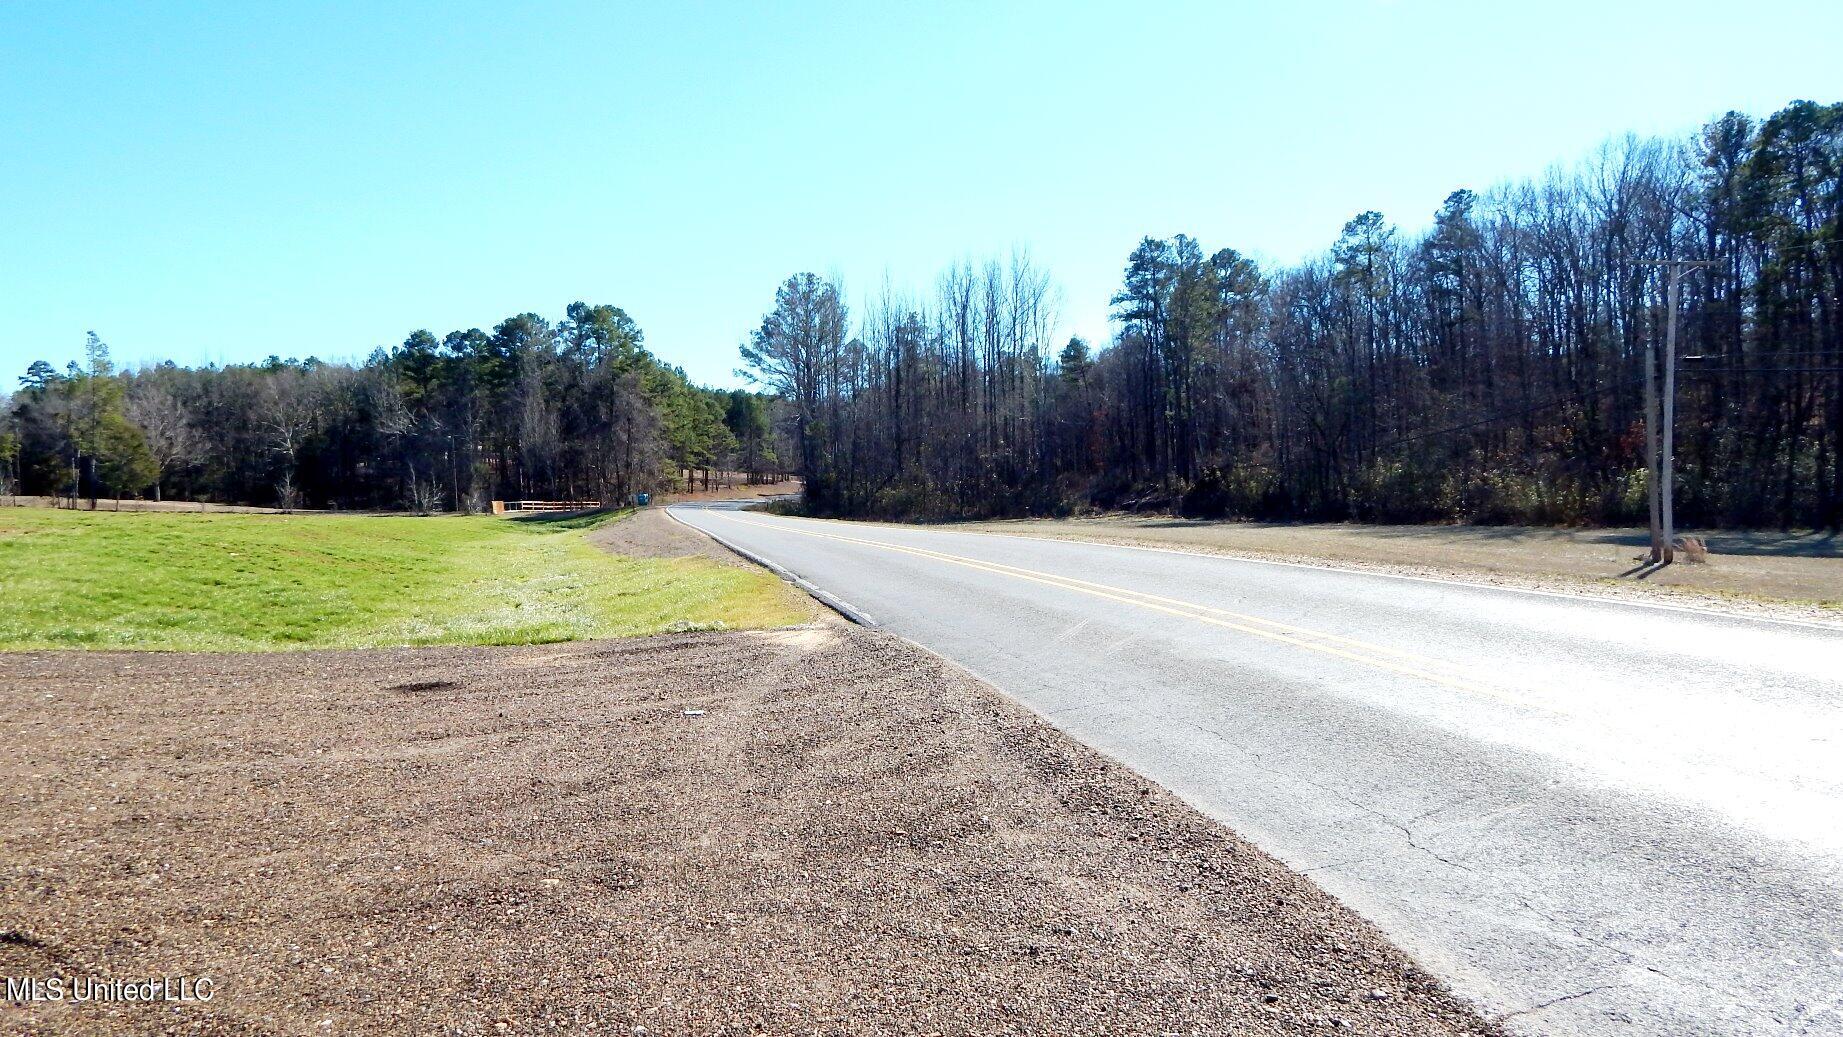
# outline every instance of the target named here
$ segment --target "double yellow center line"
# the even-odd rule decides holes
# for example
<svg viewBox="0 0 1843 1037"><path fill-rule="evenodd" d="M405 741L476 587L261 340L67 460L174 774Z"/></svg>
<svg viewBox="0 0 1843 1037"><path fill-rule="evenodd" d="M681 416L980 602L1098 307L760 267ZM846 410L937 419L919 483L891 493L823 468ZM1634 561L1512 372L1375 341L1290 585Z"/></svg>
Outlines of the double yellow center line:
<svg viewBox="0 0 1843 1037"><path fill-rule="evenodd" d="M705 511L741 523L798 535L847 543L926 559L1101 598L1226 629L1429 682L1466 693L1483 695L1524 707L1541 708L1536 702L1469 678L1454 665L1406 651L1265 618L1135 590L937 551L798 527L803 520L766 521L737 512Z"/></svg>

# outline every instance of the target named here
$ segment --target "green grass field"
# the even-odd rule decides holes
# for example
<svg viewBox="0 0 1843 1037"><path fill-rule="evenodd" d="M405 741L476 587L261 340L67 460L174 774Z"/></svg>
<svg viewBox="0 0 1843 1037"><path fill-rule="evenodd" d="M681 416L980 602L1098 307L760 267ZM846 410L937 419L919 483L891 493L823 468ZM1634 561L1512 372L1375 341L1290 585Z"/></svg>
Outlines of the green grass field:
<svg viewBox="0 0 1843 1037"><path fill-rule="evenodd" d="M449 644L511 644L643 635L670 630L777 626L807 619L797 597L773 576L697 558L645 559L611 555L584 541L583 531L618 515L529 523L482 517L408 517L79 512L0 508L0 649L115 649L230 651Z"/></svg>

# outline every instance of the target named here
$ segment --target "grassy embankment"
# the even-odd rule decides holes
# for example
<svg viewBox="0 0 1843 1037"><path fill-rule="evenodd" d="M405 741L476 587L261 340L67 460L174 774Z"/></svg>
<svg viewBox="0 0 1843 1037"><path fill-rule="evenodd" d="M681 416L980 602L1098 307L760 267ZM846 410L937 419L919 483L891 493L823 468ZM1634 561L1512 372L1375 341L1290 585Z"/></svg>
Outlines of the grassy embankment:
<svg viewBox="0 0 1843 1037"><path fill-rule="evenodd" d="M582 532L620 515L524 522L484 517L398 517L69 512L32 509L0 510L0 649L119 649L229 651L429 645L541 643L584 638L636 636L672 630L780 626L808 619L797 598L773 576L702 559L642 559L611 555L584 541Z"/></svg>

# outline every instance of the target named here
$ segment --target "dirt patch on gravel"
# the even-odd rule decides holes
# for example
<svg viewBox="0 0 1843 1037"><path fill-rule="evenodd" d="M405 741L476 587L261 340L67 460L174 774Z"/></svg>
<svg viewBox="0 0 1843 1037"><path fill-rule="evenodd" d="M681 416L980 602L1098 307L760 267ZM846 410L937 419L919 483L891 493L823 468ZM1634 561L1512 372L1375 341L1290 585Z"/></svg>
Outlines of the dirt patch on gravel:
<svg viewBox="0 0 1843 1037"><path fill-rule="evenodd" d="M1482 1033L1491 1031L1369 927L1309 883L1153 786L1057 733L996 692L898 639L837 624L803 628L544 646L249 655L14 654L0 671L0 715L10 742L0 770L0 973L17 977L212 976L217 988L210 1004L6 1006L8 1030L31 1033L528 1033L532 1032L1077 1034Z"/></svg>

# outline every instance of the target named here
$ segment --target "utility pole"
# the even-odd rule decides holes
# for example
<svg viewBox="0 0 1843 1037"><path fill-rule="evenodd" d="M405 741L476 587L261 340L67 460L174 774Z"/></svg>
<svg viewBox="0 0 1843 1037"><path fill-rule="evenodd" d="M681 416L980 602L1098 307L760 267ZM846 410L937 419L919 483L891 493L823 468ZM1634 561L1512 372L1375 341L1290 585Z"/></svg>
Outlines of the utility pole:
<svg viewBox="0 0 1843 1037"><path fill-rule="evenodd" d="M1663 266L1667 269L1665 357L1663 371L1661 438L1652 424L1657 415L1656 365L1653 347L1647 346L1645 396L1651 520L1652 562L1668 564L1674 560L1674 430L1676 367L1676 332L1681 278L1687 271L1713 265L1712 261L1658 260L1639 264Z"/></svg>
<svg viewBox="0 0 1843 1037"><path fill-rule="evenodd" d="M1647 474L1647 487L1650 549L1649 562L1657 565L1667 560L1666 549L1662 536L1661 518L1658 419L1658 395L1656 383L1656 347L1653 339L1647 335L1644 362L1644 383L1643 402L1644 410Z"/></svg>

